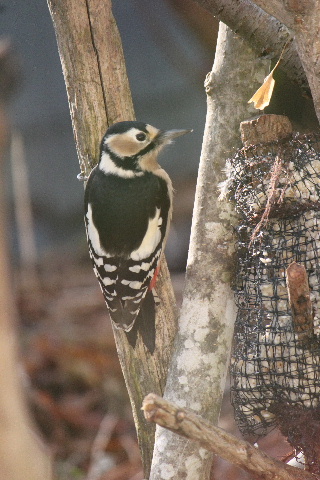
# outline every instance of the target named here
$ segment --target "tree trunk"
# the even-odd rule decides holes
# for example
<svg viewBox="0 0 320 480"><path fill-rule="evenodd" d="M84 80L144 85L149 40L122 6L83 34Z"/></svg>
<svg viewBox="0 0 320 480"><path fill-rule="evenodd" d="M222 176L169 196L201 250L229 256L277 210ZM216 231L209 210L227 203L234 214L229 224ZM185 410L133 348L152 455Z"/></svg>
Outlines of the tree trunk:
<svg viewBox="0 0 320 480"><path fill-rule="evenodd" d="M122 120L134 120L134 114L119 32L112 14L110 0L47 0L54 25L68 96L69 104L81 170L84 174L88 174L98 159L100 142L108 126ZM157 311L156 326L156 348L152 357L139 336L135 350L130 346L124 332L114 329L116 344L133 411L144 466L145 476L149 475L154 441L154 427L146 422L141 411L142 400L147 393L154 391L159 394L163 393L171 350L176 329L176 309L172 286L165 261L163 260L157 290L161 303Z"/></svg>
<svg viewBox="0 0 320 480"><path fill-rule="evenodd" d="M205 84L207 95L207 117L200 163L188 261L186 283L177 337L165 393L165 398L183 407L189 408L215 424L218 420L230 353L236 310L230 284L232 278L234 246L233 227L238 223L230 202L219 202L219 184L224 178L225 160L240 144L239 123L253 112L247 101L266 75L269 65L269 61L257 61L255 53L247 44L224 25L220 24L216 56L212 72L208 76ZM201 480L208 479L213 456L195 444L157 426L155 449L150 479L155 480L166 478Z"/></svg>

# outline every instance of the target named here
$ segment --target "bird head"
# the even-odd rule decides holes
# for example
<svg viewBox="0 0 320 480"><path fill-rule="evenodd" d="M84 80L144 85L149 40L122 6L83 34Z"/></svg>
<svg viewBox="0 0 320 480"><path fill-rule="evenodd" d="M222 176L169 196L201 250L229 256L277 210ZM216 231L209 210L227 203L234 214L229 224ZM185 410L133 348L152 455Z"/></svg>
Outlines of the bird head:
<svg viewBox="0 0 320 480"><path fill-rule="evenodd" d="M193 130L173 130L163 131L145 123L134 121L126 121L113 124L107 131L102 140L101 147L100 168L106 172L115 167L128 172L132 171L137 172L147 170L153 170L158 167L157 158L158 153L165 145L170 143L176 138Z"/></svg>

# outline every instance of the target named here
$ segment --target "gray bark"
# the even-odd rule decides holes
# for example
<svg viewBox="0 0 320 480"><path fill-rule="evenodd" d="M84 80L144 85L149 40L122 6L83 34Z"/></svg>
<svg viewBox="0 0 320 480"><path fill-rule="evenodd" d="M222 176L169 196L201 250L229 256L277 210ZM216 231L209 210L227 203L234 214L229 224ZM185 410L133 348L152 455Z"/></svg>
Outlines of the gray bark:
<svg viewBox="0 0 320 480"><path fill-rule="evenodd" d="M296 22L293 13L297 15L303 15L306 13L306 9L309 9L314 0L299 0L298 2L294 0L288 0L284 2L280 0L256 0L253 2L270 15L274 16L277 19L289 28L294 30Z"/></svg>
<svg viewBox="0 0 320 480"><path fill-rule="evenodd" d="M220 24L215 62L213 68L206 81L207 103L207 116L199 170L187 269L186 283L178 329L172 361L168 376L165 397L181 407L188 407L214 424L218 421L230 353L236 309L230 285L234 263L234 248L233 227L237 222L232 206L227 202L218 202L218 185L224 178L223 170L226 158L232 153L233 149L241 145L239 130L240 121L252 114L252 108L248 106L247 101L263 80L269 68L269 62L256 60L256 55L248 44L224 25ZM155 447L150 479L154 480L163 479L203 479L208 478L213 456L207 451L167 430L157 427Z"/></svg>

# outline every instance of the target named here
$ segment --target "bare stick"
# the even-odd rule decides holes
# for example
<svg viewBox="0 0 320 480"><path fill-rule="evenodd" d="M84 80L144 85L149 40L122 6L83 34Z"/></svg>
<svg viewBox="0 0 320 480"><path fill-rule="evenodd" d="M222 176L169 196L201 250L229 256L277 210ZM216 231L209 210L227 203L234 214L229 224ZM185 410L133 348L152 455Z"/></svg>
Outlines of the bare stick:
<svg viewBox="0 0 320 480"><path fill-rule="evenodd" d="M247 442L241 440L219 428L191 412L185 409L180 408L173 404L156 395L151 393L144 400L142 408L146 419L191 440L199 442L202 447L220 456L224 459L238 466L251 474L256 479L260 477L266 480L316 480L314 475L283 463L270 457Z"/></svg>
<svg viewBox="0 0 320 480"><path fill-rule="evenodd" d="M310 293L307 274L305 267L293 261L288 267L286 271L286 280L290 305L292 312L294 327L294 329L298 336L299 340L308 339L313 331L313 323L312 306L310 298Z"/></svg>

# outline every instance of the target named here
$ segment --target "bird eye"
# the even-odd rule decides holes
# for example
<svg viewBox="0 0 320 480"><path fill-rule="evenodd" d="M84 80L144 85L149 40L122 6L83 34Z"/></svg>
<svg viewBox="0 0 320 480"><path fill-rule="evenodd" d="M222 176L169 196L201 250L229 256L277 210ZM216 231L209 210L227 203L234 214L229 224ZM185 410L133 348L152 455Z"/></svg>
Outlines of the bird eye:
<svg viewBox="0 0 320 480"><path fill-rule="evenodd" d="M139 141L144 141L146 138L146 134L144 133L139 133L136 135L136 139Z"/></svg>

